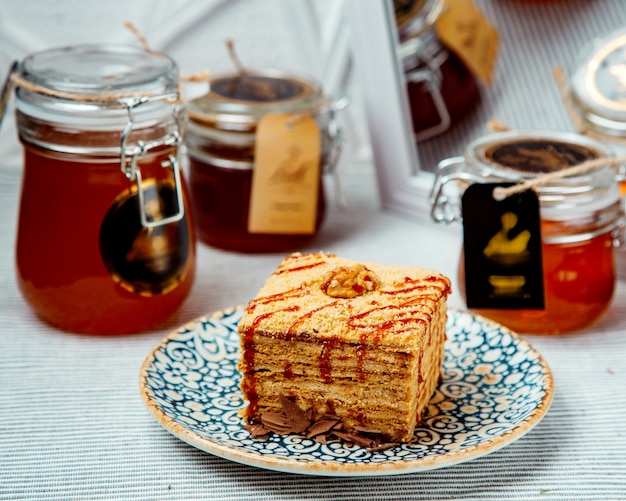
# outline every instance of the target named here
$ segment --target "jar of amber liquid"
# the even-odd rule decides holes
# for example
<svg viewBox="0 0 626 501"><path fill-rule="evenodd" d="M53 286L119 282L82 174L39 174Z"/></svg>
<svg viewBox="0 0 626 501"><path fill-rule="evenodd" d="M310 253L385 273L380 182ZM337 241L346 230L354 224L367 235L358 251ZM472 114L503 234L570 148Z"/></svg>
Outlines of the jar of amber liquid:
<svg viewBox="0 0 626 501"><path fill-rule="evenodd" d="M622 69L626 67L626 28L622 27L592 41L581 52L571 73L569 92L572 106L570 111L577 119L588 134L601 139L615 150L618 156L626 156L626 88ZM617 262L618 278L626 280L626 252L621 252L616 254ZM626 194L626 183L622 183L622 192Z"/></svg>
<svg viewBox="0 0 626 501"><path fill-rule="evenodd" d="M404 7L411 12L410 19L406 20L407 14L400 9L402 2L396 2L396 14L400 37L399 54L403 67L413 128L416 140L420 141L436 136L445 132L474 109L480 98L479 86L474 76L462 60L439 41L434 25L444 6L444 0L421 0ZM398 12L404 12L401 18Z"/></svg>
<svg viewBox="0 0 626 501"><path fill-rule="evenodd" d="M534 187L539 197L544 305L544 309L480 309L476 311L518 332L537 334L555 334L578 330L596 320L609 306L614 292L616 277L614 261L614 248L621 244L624 223L623 204L619 187L620 170L613 165L603 165L583 174L564 177ZM464 156L448 159L440 163L433 191L433 218L437 221L453 221L462 218L461 209L455 202L456 193L462 192L470 183L493 182L510 182L515 183L577 165L588 160L612 157L612 153L603 143L581 135L548 131L511 131L489 135L479 139L468 146ZM464 260L462 255L459 264L459 284L465 284Z"/></svg>
<svg viewBox="0 0 626 501"><path fill-rule="evenodd" d="M211 80L209 93L193 100L188 105L189 120L187 124L185 141L189 158L189 176L193 213L199 239L210 246L245 253L278 252L296 250L310 242L318 232L325 216L326 204L322 174L332 172L339 157L340 131L335 115L335 109L324 95L320 85L312 79L275 70L260 70L251 72L218 75ZM289 114L296 119L301 116L312 117L320 129L319 173L313 187L316 199L313 215L314 220L310 230L284 232L251 230L249 225L251 194L257 156L259 123L270 115ZM290 155L287 146L278 143L279 154Z"/></svg>
<svg viewBox="0 0 626 501"><path fill-rule="evenodd" d="M187 196L180 171L178 153L181 140L177 65L165 55L125 46L84 45L54 49L29 55L19 65L16 92L16 110L19 136L24 148L24 167L16 250L18 284L26 300L43 320L61 329L78 333L101 334L133 333L157 326L170 317L188 295L194 278L195 256L194 236L187 204Z"/></svg>

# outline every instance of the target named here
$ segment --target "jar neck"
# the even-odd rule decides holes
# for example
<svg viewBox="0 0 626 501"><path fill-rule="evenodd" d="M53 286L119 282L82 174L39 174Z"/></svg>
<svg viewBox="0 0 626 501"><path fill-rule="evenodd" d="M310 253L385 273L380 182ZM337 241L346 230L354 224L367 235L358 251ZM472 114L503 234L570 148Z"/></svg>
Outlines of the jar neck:
<svg viewBox="0 0 626 501"><path fill-rule="evenodd" d="M568 244L584 242L612 232L616 244L622 245L624 220L623 203L618 200L608 206L576 215L568 214L564 212L559 215L548 216L543 214L541 219L542 241L547 244Z"/></svg>
<svg viewBox="0 0 626 501"><path fill-rule="evenodd" d="M50 122L24 114L18 110L16 116L20 140L24 143L33 145L46 150L63 153L82 155L86 157L100 157L104 156L119 157L121 152L121 144L122 128L85 128L81 125L74 125ZM166 121L155 121L137 124L129 134L128 146L135 145L140 141L153 141L163 137L178 129L178 123L171 116Z"/></svg>

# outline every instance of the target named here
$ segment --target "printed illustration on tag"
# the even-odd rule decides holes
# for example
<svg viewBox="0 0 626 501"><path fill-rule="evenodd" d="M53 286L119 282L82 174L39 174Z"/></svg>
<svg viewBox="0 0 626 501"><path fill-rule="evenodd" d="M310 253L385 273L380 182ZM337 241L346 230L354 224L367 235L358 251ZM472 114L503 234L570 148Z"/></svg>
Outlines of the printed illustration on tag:
<svg viewBox="0 0 626 501"><path fill-rule="evenodd" d="M531 190L512 195L499 201L494 199L493 192L494 188L503 184L474 184L467 189L462 198L466 300L469 308L543 309L544 302L539 203L536 193Z"/></svg>
<svg viewBox="0 0 626 501"><path fill-rule="evenodd" d="M103 261L115 281L127 290L148 296L166 293L174 288L184 279L190 265L190 237L186 215L179 221L147 228L142 226L139 209L139 197L135 185L132 189L119 196L104 218L100 232L100 250ZM167 218L178 210L175 188L172 182L150 180L143 182L144 209L149 220L156 221Z"/></svg>
<svg viewBox="0 0 626 501"><path fill-rule="evenodd" d="M248 232L253 233L284 234L313 234L315 229L319 191L321 151L321 135L316 122L311 117L283 114L268 114L261 120L258 127L248 222Z"/></svg>

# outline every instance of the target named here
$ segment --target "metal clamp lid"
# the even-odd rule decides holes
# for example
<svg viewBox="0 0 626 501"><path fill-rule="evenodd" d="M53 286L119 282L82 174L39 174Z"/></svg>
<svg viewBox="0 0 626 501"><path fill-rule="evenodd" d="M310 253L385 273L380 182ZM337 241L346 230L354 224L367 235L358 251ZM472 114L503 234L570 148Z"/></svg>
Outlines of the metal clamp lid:
<svg viewBox="0 0 626 501"><path fill-rule="evenodd" d="M139 140L131 147L127 146L128 139L135 123L135 112L138 107L146 103L161 100L178 102L179 98L178 91L154 96L144 96L127 100L126 105L128 116L128 122L122 133L120 143L120 169L130 182L136 182L138 193L140 214L142 225L147 228L152 228L180 221L184 216L184 204L182 192L182 184L180 172L180 163L178 159L178 149L176 155L169 155L168 160L161 163L161 167L173 169L177 206L176 214L157 220L150 220L145 209L145 199L140 168L137 161L151 150L167 146L174 146L178 148L182 140L179 107L177 103L172 105L173 115L178 127L160 138L146 142Z"/></svg>
<svg viewBox="0 0 626 501"><path fill-rule="evenodd" d="M188 104L188 113L191 120L200 124L225 130L240 130L245 131L254 130L258 121L268 113L306 113L315 112L329 101L322 91L321 85L312 78L272 69L250 70L243 73L229 73L215 76L210 80L210 92L194 99Z"/></svg>
<svg viewBox="0 0 626 501"><path fill-rule="evenodd" d="M597 40L583 53L571 78L571 90L572 100L578 112L590 128L603 134L622 137L626 136L626 28L622 28L610 34L605 38Z"/></svg>
<svg viewBox="0 0 626 501"><path fill-rule="evenodd" d="M547 181L534 187L538 194L544 215L551 217L572 217L576 214L583 214L609 206L620 199L618 183L624 178L624 166L612 157L611 150L604 144L591 138L571 133L552 131L510 131L491 134L476 140L467 147L464 155L443 160L439 164L430 197L432 219L438 222L452 222L462 219L460 204L461 194L468 185L474 183L503 182L518 183L543 180ZM569 167L595 162L599 165L580 173L565 175L571 171ZM619 164L616 169L613 163Z"/></svg>

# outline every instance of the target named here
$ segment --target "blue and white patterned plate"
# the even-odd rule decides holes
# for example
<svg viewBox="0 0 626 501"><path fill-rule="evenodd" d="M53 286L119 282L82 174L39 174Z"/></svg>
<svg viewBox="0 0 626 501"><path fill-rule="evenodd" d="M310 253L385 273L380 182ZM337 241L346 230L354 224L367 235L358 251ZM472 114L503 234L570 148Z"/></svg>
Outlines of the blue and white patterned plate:
<svg viewBox="0 0 626 501"><path fill-rule="evenodd" d="M183 326L168 336L148 355L141 369L140 388L145 403L152 414L165 429L180 439L197 448L223 458L252 466L290 473L332 476L368 476L401 474L445 467L488 454L520 438L538 423L550 406L553 394L552 374L544 359L527 342L496 323L463 311L449 311L443 378L430 402L424 424L416 429L414 441L383 451L373 452L337 441L323 445L302 436L272 436L266 440L255 440L250 437L238 412L245 404L239 388L240 375L237 369L239 354L239 337L236 329L244 308L239 306L203 317Z"/></svg>

